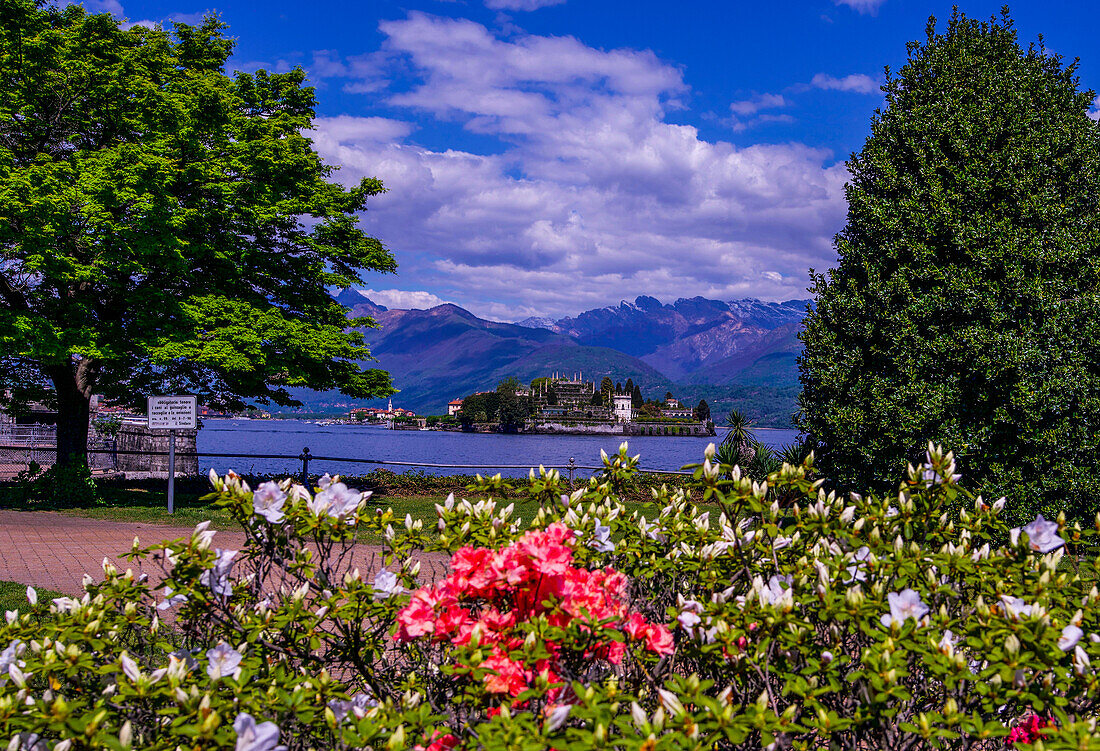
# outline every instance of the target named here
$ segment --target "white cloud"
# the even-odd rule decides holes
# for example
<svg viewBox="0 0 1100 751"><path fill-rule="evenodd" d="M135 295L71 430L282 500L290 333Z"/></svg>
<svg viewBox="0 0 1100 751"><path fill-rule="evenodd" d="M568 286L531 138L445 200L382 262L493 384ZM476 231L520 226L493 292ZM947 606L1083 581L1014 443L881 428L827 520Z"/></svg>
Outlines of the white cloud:
<svg viewBox="0 0 1100 751"><path fill-rule="evenodd" d="M820 89L841 91L868 94L875 94L880 92L880 83L866 74L852 74L839 79L824 73L818 73L811 79L811 86Z"/></svg>
<svg viewBox="0 0 1100 751"><path fill-rule="evenodd" d="M1094 120L1100 120L1100 96L1097 96L1094 100L1092 105L1092 109L1087 113L1090 118Z"/></svg>
<svg viewBox="0 0 1100 751"><path fill-rule="evenodd" d="M498 10L531 11L541 8L564 3L567 0L485 0L485 4L488 8Z"/></svg>
<svg viewBox="0 0 1100 751"><path fill-rule="evenodd" d="M798 144L736 146L724 141L706 141L693 126L666 122L666 114L687 91L680 70L644 50L595 50L572 38L514 34L503 40L477 23L411 14L406 20L382 23L386 53L420 82L390 97L389 105L460 125L502 143L498 154L433 149L414 143L411 126L396 119L343 117L319 119L311 136L326 161L344 166L338 176L350 182L364 175L381 177L390 192L372 200L363 224L396 252L399 275L488 317L512 321L530 315L562 316L643 294L672 299L682 296L790 298L805 296L807 267L826 268L836 261L830 238L843 225L845 168L827 152Z"/></svg>
<svg viewBox="0 0 1100 751"><path fill-rule="evenodd" d="M738 133L745 130L752 125L767 122L793 122L794 118L785 114L758 114L761 110L788 107L790 103L783 95L766 93L757 95L749 99L732 102L729 107L731 114L729 122L731 129Z"/></svg>
<svg viewBox="0 0 1100 751"><path fill-rule="evenodd" d="M420 290L401 290L395 289L381 290L365 289L367 290L358 290L376 304L391 309L428 309L446 303L446 301L429 292Z"/></svg>
<svg viewBox="0 0 1100 751"><path fill-rule="evenodd" d="M868 13L872 15L877 14L878 9L884 4L885 0L834 0L834 5L845 5L862 14Z"/></svg>
<svg viewBox="0 0 1100 751"><path fill-rule="evenodd" d="M737 101L730 104L730 110L734 115L745 116L751 116L763 109L786 107L788 103L782 95L765 93L746 100Z"/></svg>

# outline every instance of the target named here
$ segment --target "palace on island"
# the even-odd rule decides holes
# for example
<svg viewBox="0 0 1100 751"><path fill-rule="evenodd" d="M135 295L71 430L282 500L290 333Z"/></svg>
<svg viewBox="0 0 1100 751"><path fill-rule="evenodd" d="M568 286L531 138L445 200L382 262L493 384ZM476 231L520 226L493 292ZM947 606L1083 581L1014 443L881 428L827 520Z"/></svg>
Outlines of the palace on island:
<svg viewBox="0 0 1100 751"><path fill-rule="evenodd" d="M605 377L599 382L585 379L582 373L567 375L556 373L549 376L536 378L527 386L508 378L496 390L478 392L461 399L454 399L447 405L448 415L457 418L463 429L484 432L499 430L506 432L648 435L713 435L713 425L704 401L695 409L684 405L669 392L660 400L645 400L638 386L628 379L625 385Z"/></svg>

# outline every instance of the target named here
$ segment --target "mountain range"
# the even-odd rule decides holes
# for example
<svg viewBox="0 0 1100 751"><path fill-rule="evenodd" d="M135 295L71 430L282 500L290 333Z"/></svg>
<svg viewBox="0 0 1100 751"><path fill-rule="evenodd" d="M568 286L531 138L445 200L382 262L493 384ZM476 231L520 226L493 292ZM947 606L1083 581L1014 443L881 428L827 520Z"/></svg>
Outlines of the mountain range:
<svg viewBox="0 0 1100 751"><path fill-rule="evenodd" d="M442 414L449 400L491 388L510 375L523 382L554 373L599 381L606 376L619 383L631 378L649 399L671 391L689 405L705 397L715 414L737 406L765 425L788 427L798 389L796 359L801 347L797 337L809 301L766 302L753 299L718 301L700 297L679 299L667 305L648 295L563 319L530 318L514 323L489 322L454 304L443 304L427 310L386 309L355 290L345 290L336 299L350 309L349 317L370 316L379 327L361 330L377 362L364 364L389 371L399 392L393 403L425 414ZM356 402L335 392L295 391L309 411L335 411L378 402Z"/></svg>

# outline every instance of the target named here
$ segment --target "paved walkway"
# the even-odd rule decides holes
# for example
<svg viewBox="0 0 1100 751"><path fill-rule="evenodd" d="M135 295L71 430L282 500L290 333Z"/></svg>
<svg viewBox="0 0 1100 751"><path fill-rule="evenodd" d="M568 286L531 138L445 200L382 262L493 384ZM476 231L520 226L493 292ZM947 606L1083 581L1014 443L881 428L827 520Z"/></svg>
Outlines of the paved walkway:
<svg viewBox="0 0 1100 751"><path fill-rule="evenodd" d="M155 584L161 571L155 562L130 562L121 557L130 551L135 535L144 547L165 540L189 536L194 528L100 520L48 512L24 512L0 510L0 579L58 591L70 595L83 594L82 579L85 573L98 580L102 577L102 561L105 556L121 570L132 568L138 573L146 571ZM365 577L372 574L380 565L378 546L360 545L349 559L347 567L358 566ZM440 554L423 554L420 581L430 581L444 574L447 567L446 557ZM242 532L218 531L214 539L214 547L234 549L243 545L244 536Z"/></svg>

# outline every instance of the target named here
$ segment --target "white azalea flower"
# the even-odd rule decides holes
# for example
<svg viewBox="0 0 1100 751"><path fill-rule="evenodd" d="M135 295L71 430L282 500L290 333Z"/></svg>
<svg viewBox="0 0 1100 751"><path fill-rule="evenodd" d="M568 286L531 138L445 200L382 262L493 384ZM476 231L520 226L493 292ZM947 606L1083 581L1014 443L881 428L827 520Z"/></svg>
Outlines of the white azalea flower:
<svg viewBox="0 0 1100 751"><path fill-rule="evenodd" d="M1002 595L1000 598L1006 614L1014 620L1018 620L1022 617L1029 617L1032 613L1032 606L1025 603L1022 599L1006 595Z"/></svg>
<svg viewBox="0 0 1100 751"><path fill-rule="evenodd" d="M861 582L866 581L867 575L864 570L866 561L870 554L870 549L866 546L861 546L853 555L854 564L846 568L849 578L845 583Z"/></svg>
<svg viewBox="0 0 1100 751"><path fill-rule="evenodd" d="M944 633L938 645L938 649L943 653L950 656L954 654L954 648L960 640L960 637L956 636L950 629L944 631Z"/></svg>
<svg viewBox="0 0 1100 751"><path fill-rule="evenodd" d="M924 604L918 592L906 587L901 593L892 592L887 595L891 613L881 616L881 623L888 628L895 624L900 627L907 619L912 618L919 622L929 611L928 606Z"/></svg>
<svg viewBox="0 0 1100 751"><path fill-rule="evenodd" d="M280 732L277 726L270 721L257 724L254 718L247 713L241 712L234 721L233 727L237 734L236 751L285 751L286 747L278 744Z"/></svg>
<svg viewBox="0 0 1100 751"><path fill-rule="evenodd" d="M370 497L371 492L361 493L357 489L349 488L342 482L333 481L323 488L312 500L308 505L311 511L318 517L326 514L335 518L340 519L353 515L365 500Z"/></svg>
<svg viewBox="0 0 1100 751"><path fill-rule="evenodd" d="M173 590L169 586L165 586L164 591L165 600L157 605L158 610L165 610L187 601L186 595L180 594L172 595Z"/></svg>
<svg viewBox="0 0 1100 751"><path fill-rule="evenodd" d="M216 595L228 597L232 594L233 586L229 578L234 559L239 551L216 549L216 559L214 567L203 572L200 578L200 582L211 589Z"/></svg>
<svg viewBox="0 0 1100 751"><path fill-rule="evenodd" d="M704 605L699 601L692 599L686 599L678 598L680 611L677 620L680 626L688 632L693 632L694 628L699 625L702 621L701 615L704 611Z"/></svg>
<svg viewBox="0 0 1100 751"><path fill-rule="evenodd" d="M7 676L10 666L20 664L18 658L24 647L23 643L18 639L14 639L0 654L0 676Z"/></svg>
<svg viewBox="0 0 1100 751"><path fill-rule="evenodd" d="M123 672L131 682L137 682L141 676L141 671L138 665L127 653L123 652L120 658L120 662Z"/></svg>
<svg viewBox="0 0 1100 751"><path fill-rule="evenodd" d="M545 726L545 729L550 732L558 730L563 726L569 715L572 707L568 704L562 704L555 707L549 711Z"/></svg>
<svg viewBox="0 0 1100 751"><path fill-rule="evenodd" d="M615 549L615 545L610 539L610 528L597 522L590 547L600 552L613 552Z"/></svg>
<svg viewBox="0 0 1100 751"><path fill-rule="evenodd" d="M790 586L792 582L792 578L789 574L784 576L774 575L770 577L766 587L762 587L760 591L760 599L763 604L772 605L779 605L786 597L790 597ZM787 588L782 587L786 584Z"/></svg>
<svg viewBox="0 0 1100 751"><path fill-rule="evenodd" d="M215 680L223 676L232 675L240 665L242 655L223 641L205 653L208 660L207 672L211 679Z"/></svg>
<svg viewBox="0 0 1100 751"><path fill-rule="evenodd" d="M36 590L32 587L28 586L26 591L26 595L30 605L34 606L37 605L38 599Z"/></svg>
<svg viewBox="0 0 1100 751"><path fill-rule="evenodd" d="M1086 651L1078 644L1074 649L1074 655L1073 660L1075 672L1079 675L1083 675L1090 666L1090 658Z"/></svg>
<svg viewBox="0 0 1100 751"><path fill-rule="evenodd" d="M330 701L328 706L331 708L338 722L342 721L349 713L358 719L362 719L366 714L369 709L378 705L377 700L368 694L360 692L355 695L348 700L334 700Z"/></svg>
<svg viewBox="0 0 1100 751"><path fill-rule="evenodd" d="M319 489L324 490L328 489L334 482L334 478L327 473L325 473L318 481L317 486Z"/></svg>
<svg viewBox="0 0 1100 751"><path fill-rule="evenodd" d="M1024 532L1028 537L1028 545L1031 550L1046 554L1065 545L1065 541L1057 535L1058 523L1045 520L1040 513L1035 520L1022 528L1013 528L1010 532L1010 538L1013 545L1018 543L1020 532Z"/></svg>
<svg viewBox="0 0 1100 751"><path fill-rule="evenodd" d="M283 507L288 495L274 482L269 481L262 484L253 492L253 499L254 513L263 517L273 524L282 522L285 518Z"/></svg>
<svg viewBox="0 0 1100 751"><path fill-rule="evenodd" d="M399 584L398 578L396 574L387 570L382 570L376 575L372 586L373 592L373 596L377 599L384 599L399 594L404 591L403 587Z"/></svg>
<svg viewBox="0 0 1100 751"><path fill-rule="evenodd" d="M1064 652L1068 651L1076 646L1084 634L1083 630L1077 626L1072 624L1066 626L1063 630L1060 638L1057 643L1058 648Z"/></svg>

